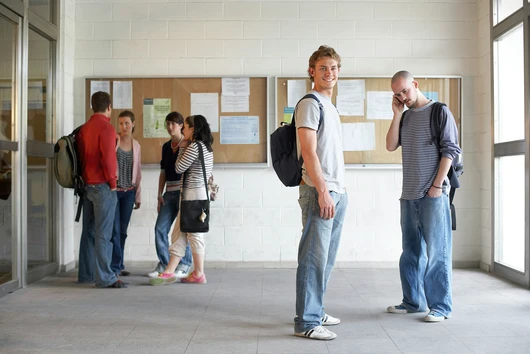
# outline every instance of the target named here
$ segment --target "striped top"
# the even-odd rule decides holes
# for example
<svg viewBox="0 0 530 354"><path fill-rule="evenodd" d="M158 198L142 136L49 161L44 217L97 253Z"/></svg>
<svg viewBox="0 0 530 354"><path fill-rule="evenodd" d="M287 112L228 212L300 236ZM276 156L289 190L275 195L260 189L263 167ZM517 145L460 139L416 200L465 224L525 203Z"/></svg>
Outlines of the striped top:
<svg viewBox="0 0 530 354"><path fill-rule="evenodd" d="M442 129L440 136L440 149L432 140L430 124L433 101L422 107L411 109L406 114L401 133L402 158L403 162L403 186L401 199L408 200L420 199L424 197L429 189L432 185L438 171L440 163L440 156L448 157L452 159L462 151L458 145L458 134L456 124L453 115L447 107L442 107L447 116L447 123ZM446 176L443 186L443 192L448 194L449 182Z"/></svg>
<svg viewBox="0 0 530 354"><path fill-rule="evenodd" d="M118 168L118 179L117 186L120 188L129 188L133 186L132 181L133 159L133 150L125 151L120 148L119 147L116 153Z"/></svg>
<svg viewBox="0 0 530 354"><path fill-rule="evenodd" d="M202 167L199 155L199 145L203 151L207 181L212 174L213 166L213 152L208 151L206 147L202 142L194 141L187 148L180 147L178 157L175 166L176 172L182 174L186 171L186 185L180 187L187 190L192 189L205 189Z"/></svg>

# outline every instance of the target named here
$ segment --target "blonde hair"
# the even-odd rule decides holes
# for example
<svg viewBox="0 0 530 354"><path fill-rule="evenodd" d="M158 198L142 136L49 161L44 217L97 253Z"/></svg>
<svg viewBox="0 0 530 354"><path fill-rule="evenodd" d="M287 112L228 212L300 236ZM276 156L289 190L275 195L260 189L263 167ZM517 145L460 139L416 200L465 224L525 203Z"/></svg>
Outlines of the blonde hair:
<svg viewBox="0 0 530 354"><path fill-rule="evenodd" d="M329 57L337 61L338 68L342 67L341 66L341 58L339 54L331 47L325 45L321 45L318 50L313 53L309 59L309 64L308 73L312 82L314 80L311 74L310 69L315 69L316 63L321 59L325 57Z"/></svg>

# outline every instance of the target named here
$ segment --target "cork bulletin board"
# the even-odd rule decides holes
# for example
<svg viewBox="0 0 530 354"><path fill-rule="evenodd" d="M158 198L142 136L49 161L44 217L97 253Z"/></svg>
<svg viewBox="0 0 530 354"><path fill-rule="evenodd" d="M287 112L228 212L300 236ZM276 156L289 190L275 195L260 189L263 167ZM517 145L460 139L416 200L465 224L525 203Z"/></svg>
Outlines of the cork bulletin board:
<svg viewBox="0 0 530 354"><path fill-rule="evenodd" d="M363 165L378 164L401 164L401 157L400 148L393 152L386 151L386 136L392 120L390 119L368 119L367 92L391 92L390 82L391 78L347 77L342 77L338 80L364 80L365 91L364 110L364 116L340 115L341 123L365 123L370 122L375 124L375 149L362 151L344 151L344 159L346 164L359 164ZM446 104L453 114L459 131L460 137L459 141L461 142L462 111L461 106L461 86L462 88L461 78L455 77L446 78L416 77L415 79L419 84L419 88L422 92L431 94L435 93L435 100ZM284 108L288 106L288 80L305 80L306 86L306 92L311 89L311 80L307 77L276 77L276 116L275 127L279 126L284 119ZM332 102L337 105L338 84L333 91Z"/></svg>
<svg viewBox="0 0 530 354"><path fill-rule="evenodd" d="M113 100L113 82L118 81L132 81L132 111L136 117L134 137L140 143L142 151L142 164L159 164L161 157L161 146L171 138L168 133L163 137L144 137L144 99L171 99L171 111L178 111L186 118L191 113L191 93L219 93L219 104L218 111L220 121L223 116L243 116L247 117L254 116L258 117L258 132L257 143L249 144L220 144L220 131L212 133L214 140L213 148L214 152L214 164L233 164L267 163L268 134L267 125L268 82L267 77L249 77L249 112L221 112L222 77L187 77L185 78L86 78L85 100L86 120L93 114L90 105L91 81L110 81L110 95ZM118 117L121 111L127 109L112 109L111 123L118 132ZM203 114L206 118L210 121L208 114Z"/></svg>

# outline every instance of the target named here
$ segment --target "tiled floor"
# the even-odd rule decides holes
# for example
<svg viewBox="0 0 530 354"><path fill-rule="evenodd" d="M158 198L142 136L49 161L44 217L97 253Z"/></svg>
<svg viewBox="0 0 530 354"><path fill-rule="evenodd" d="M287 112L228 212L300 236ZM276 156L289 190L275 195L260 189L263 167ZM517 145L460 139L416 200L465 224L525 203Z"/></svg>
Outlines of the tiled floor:
<svg viewBox="0 0 530 354"><path fill-rule="evenodd" d="M282 353L530 353L530 292L478 270L454 270L454 310L452 318L441 323L425 323L421 314L399 315L385 313L386 306L400 302L401 295L398 271L394 269L335 269L325 299L327 313L341 318L342 323L332 328L339 336L330 343L293 337L295 269L209 269L207 285L176 284L160 287L147 286L146 269L131 269L135 275L129 278L129 289L97 289L92 286L76 284L76 272L48 278L26 289L19 290L0 299L0 353L44 352L53 353L77 352L116 353Z"/></svg>

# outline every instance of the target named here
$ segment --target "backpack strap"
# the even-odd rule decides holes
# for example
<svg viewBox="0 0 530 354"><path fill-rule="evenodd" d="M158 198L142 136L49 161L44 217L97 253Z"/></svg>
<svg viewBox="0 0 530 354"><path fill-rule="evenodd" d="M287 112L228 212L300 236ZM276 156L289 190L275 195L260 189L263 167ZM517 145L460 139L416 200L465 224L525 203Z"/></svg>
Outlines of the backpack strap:
<svg viewBox="0 0 530 354"><path fill-rule="evenodd" d="M312 94L307 94L299 100L296 106L303 100L307 98L311 98L317 101L317 102L319 106L320 116L317 131L319 130L323 120L324 114L324 108L322 104L316 95ZM291 125L295 127L296 132L295 114L294 112L293 115ZM303 165L303 158L301 154L300 153L299 163L300 167ZM296 143L295 142L295 147L293 151L295 158L297 154L297 152Z"/></svg>
<svg viewBox="0 0 530 354"><path fill-rule="evenodd" d="M75 222L79 222L81 214L84 201L84 194L81 194L78 200L78 206L76 215L75 220Z"/></svg>
<svg viewBox="0 0 530 354"><path fill-rule="evenodd" d="M430 120L431 139L431 143L434 143L439 150L440 148L440 138L441 132L447 123L447 115L443 109L444 106L447 106L443 103L439 102L434 102L432 107Z"/></svg>
<svg viewBox="0 0 530 354"><path fill-rule="evenodd" d="M440 136L442 131L446 126L448 117L443 108L443 107L447 106L443 103L439 102L434 102L431 113L430 129L431 131L431 143L435 144L438 149L440 149ZM448 177L451 185L449 193L449 204L452 205L456 189L460 186L458 179L453 170L453 166L452 164L448 172Z"/></svg>
<svg viewBox="0 0 530 354"><path fill-rule="evenodd" d="M319 123L317 131L319 130L323 120L324 114L324 108L322 104L316 95L312 94L307 94L301 98L298 102L296 106L303 100L307 98L311 98L317 101L318 105L319 105L320 115ZM295 119L295 115L293 112L293 115L291 125L296 126Z"/></svg>

